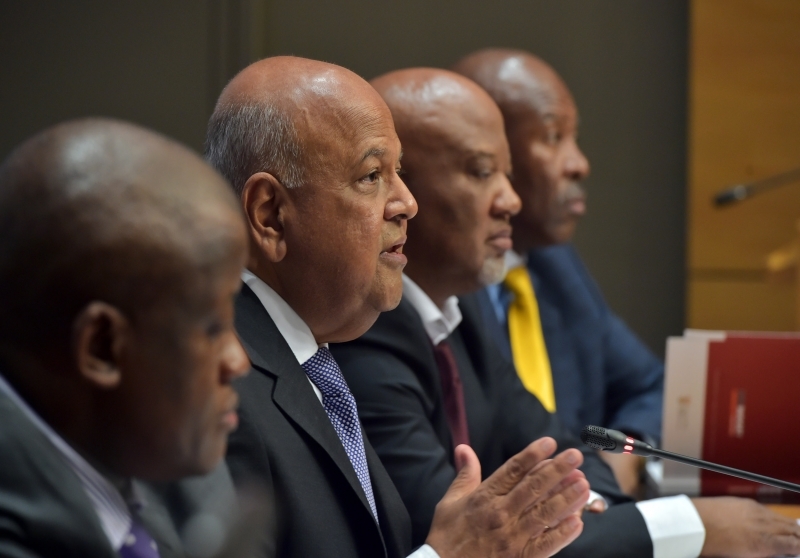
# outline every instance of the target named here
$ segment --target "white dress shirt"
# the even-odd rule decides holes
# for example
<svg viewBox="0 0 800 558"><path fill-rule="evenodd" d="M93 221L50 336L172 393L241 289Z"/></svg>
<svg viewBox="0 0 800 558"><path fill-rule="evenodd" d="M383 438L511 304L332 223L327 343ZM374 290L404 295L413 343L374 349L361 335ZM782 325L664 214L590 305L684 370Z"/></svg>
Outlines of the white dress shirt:
<svg viewBox="0 0 800 558"><path fill-rule="evenodd" d="M67 464L78 477L99 519L101 526L113 549L118 552L121 548L132 526L132 518L125 500L119 491L46 423L15 391L2 375L0 375L0 389L53 445L62 456Z"/></svg>
<svg viewBox="0 0 800 558"><path fill-rule="evenodd" d="M653 543L654 553L652 558L695 558L699 556L705 540L705 530L701 519L690 499L684 495L638 502L636 506L642 515ZM412 280L404 274L403 279L403 296L418 312L428 335L434 345L439 343L457 328L462 319L457 298L453 296L447 299L443 308L439 309L426 293ZM523 258L509 251L506 257L506 262L509 269L525 264ZM589 503L603 497L592 490Z"/></svg>
<svg viewBox="0 0 800 558"><path fill-rule="evenodd" d="M243 281L256 295L268 313L300 364L304 363L314 355L320 347L327 346L327 344L318 344L308 326L290 306L267 284L247 269L242 274ZM433 548L428 545L423 545L407 558L440 558ZM322 394L314 383L309 378L309 382L322 405Z"/></svg>

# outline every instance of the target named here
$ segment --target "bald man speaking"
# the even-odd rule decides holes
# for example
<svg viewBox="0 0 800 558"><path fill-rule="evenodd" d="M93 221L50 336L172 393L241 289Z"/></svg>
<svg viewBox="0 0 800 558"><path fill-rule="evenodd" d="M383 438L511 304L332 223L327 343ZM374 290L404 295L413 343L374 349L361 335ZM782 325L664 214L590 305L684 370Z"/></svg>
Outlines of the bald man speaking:
<svg viewBox="0 0 800 558"><path fill-rule="evenodd" d="M221 95L209 125L206 157L229 179L244 209L251 246L241 294L236 303L236 327L255 370L236 385L241 396L240 427L231 438L228 461L236 478L259 477L273 489L277 503L277 538L264 540L264 554L285 557L404 558L412 549L408 514L392 482L362 431L355 401L327 344L350 340L365 332L381 312L394 308L400 300L406 224L417 212L416 202L399 177L401 150L389 109L369 84L348 70L330 64L293 57L277 57L254 63L234 78ZM551 438L522 447L509 464L481 483L478 459L466 445L456 449L460 473L441 496L427 533L419 539L417 557L549 556L578 536L582 525L576 514L588 497L588 485L577 467L583 457L573 449L546 461L556 448Z"/></svg>
<svg viewBox="0 0 800 558"><path fill-rule="evenodd" d="M512 365L503 358L486 330L477 301L469 294L504 277L504 254L511 248L511 218L520 211L520 201L510 184L511 159L501 112L485 91L467 78L441 69L410 69L389 73L372 81L389 105L403 146L405 178L420 207L419 215L409 224L406 250L409 260L403 281L403 298L396 310L382 314L372 328L356 341L334 346L334 353L357 400L365 429L409 509L417 538L427 530L435 504L455 475L453 449L457 443L470 443L488 474L535 438L545 435L555 437L563 448L571 438L556 416L547 412L540 401L524 387ZM608 468L588 448L583 469L592 487L613 504L601 514L584 513L585 529L580 537L561 552L565 556L678 558L704 556L767 556L800 551L800 527L751 501L733 498L710 499L664 498L635 504L620 493Z"/></svg>
<svg viewBox="0 0 800 558"><path fill-rule="evenodd" d="M203 513L206 526L221 527L215 519L232 514L232 487L226 468L217 468L225 453L227 435L237 424L237 396L230 382L246 373L250 365L233 329L233 302L247 245L241 214L222 177L186 148L155 133L121 122L95 119L66 123L44 131L16 148L0 168L0 556L14 558L48 557L71 558L181 558L197 548L181 538L193 510ZM204 555L215 555L215 531L203 539ZM217 469L212 476L176 483L182 477L203 475Z"/></svg>

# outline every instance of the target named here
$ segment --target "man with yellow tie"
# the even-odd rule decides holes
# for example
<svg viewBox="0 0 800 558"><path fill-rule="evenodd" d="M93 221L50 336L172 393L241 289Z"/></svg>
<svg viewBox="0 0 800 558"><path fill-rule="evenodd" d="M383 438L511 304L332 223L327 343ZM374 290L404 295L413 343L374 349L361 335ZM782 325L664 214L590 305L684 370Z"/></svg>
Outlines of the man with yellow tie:
<svg viewBox="0 0 800 558"><path fill-rule="evenodd" d="M502 109L512 157L513 187L522 199L522 211L512 219L514 252L507 254L508 275L501 284L490 286L479 297L486 321L502 352L513 361L524 385L573 432L578 433L584 424L596 424L617 429L657 442L660 436L663 388L663 364L606 305L599 290L570 243L578 220L585 212L585 198L579 183L589 175L589 163L577 144L577 110L569 90L552 68L526 51L491 49L470 54L455 65L455 71L478 82ZM634 490L638 477L635 460L608 454L623 490Z"/></svg>

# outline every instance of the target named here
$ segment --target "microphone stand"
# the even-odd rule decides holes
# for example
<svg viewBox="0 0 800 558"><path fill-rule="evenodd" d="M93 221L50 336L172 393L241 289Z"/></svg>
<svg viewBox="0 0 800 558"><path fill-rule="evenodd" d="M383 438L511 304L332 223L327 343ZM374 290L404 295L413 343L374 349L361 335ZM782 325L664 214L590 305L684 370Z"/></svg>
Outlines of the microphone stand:
<svg viewBox="0 0 800 558"><path fill-rule="evenodd" d="M800 493L800 485L773 478L702 460L681 455L652 447L650 451L650 455L656 456L666 459L724 474L786 490Z"/></svg>
<svg viewBox="0 0 800 558"><path fill-rule="evenodd" d="M753 196L764 191L788 184L793 182L800 181L800 167L786 172L774 175L764 179L747 183L738 184L717 193L713 199L714 204L718 207L728 206Z"/></svg>

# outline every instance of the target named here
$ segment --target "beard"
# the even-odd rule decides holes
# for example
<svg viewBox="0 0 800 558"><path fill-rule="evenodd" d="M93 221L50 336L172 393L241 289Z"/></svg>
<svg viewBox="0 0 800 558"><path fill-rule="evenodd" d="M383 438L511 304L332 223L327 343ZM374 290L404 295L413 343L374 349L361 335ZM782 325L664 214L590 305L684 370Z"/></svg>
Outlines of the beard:
<svg viewBox="0 0 800 558"><path fill-rule="evenodd" d="M487 258L484 262L478 277L479 284L483 287L502 282L505 277L507 270L505 258L504 256Z"/></svg>

